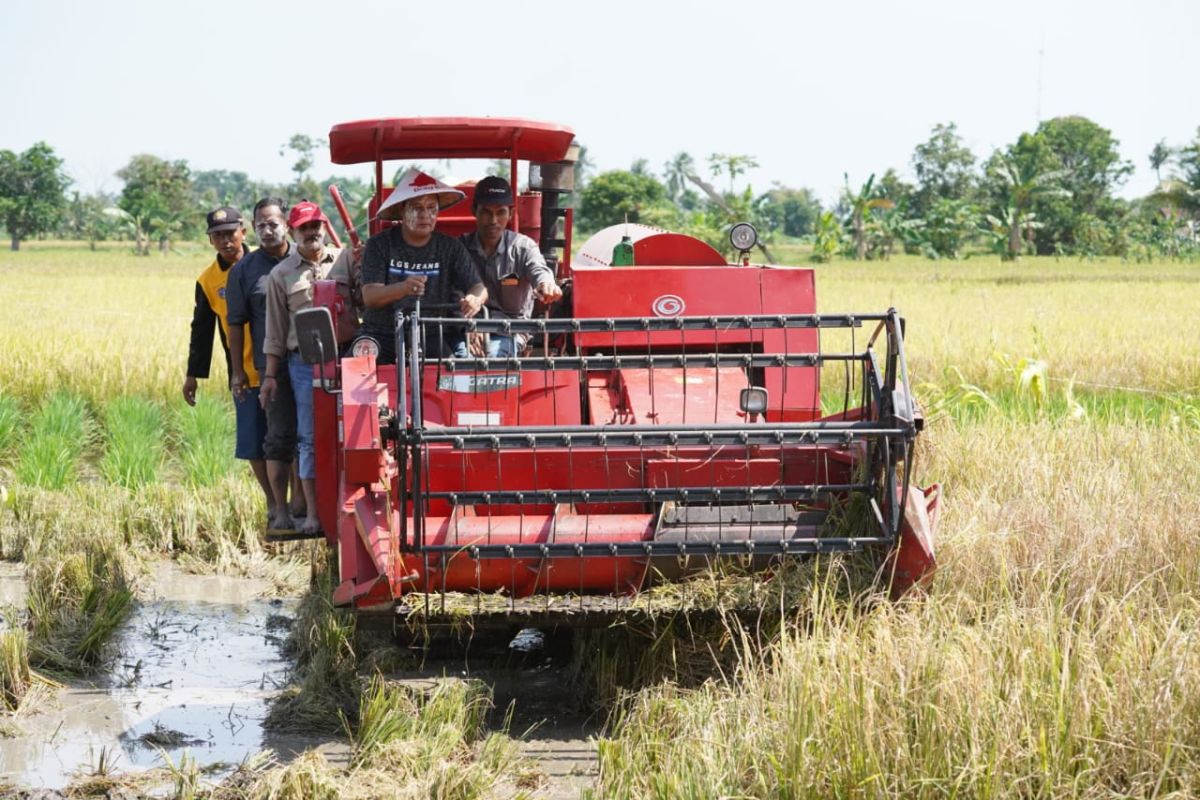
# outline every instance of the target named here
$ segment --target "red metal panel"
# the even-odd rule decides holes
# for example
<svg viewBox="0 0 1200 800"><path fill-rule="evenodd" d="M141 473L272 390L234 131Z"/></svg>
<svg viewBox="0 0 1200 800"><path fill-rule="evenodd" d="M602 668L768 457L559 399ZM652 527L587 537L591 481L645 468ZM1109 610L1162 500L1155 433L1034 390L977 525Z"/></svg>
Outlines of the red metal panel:
<svg viewBox="0 0 1200 800"><path fill-rule="evenodd" d="M593 318L659 316L701 316L761 313L762 303L758 269L731 266L715 267L678 267L586 268L574 268L574 312L576 317ZM684 332L661 332L587 333L578 335L577 340L584 348L646 347L648 343L664 348L677 348L684 344L729 344L755 342L757 333L746 330L716 331L695 330Z"/></svg>
<svg viewBox="0 0 1200 800"><path fill-rule="evenodd" d="M500 371L451 373L435 365L424 367L422 388L424 421L428 425L466 426L501 425L581 425L581 410L578 372L562 370L546 372L506 372ZM385 367L379 371L389 388L390 402L395 403L393 367Z"/></svg>
<svg viewBox="0 0 1200 800"><path fill-rule="evenodd" d="M517 597L529 596L537 592L632 593L639 589L645 577L647 560L633 557L607 558L602 557L539 559L473 559L464 551L444 557L430 556L424 562L411 560L405 564L420 575L419 579L400 587L402 591L505 591ZM565 513L560 515L534 514L497 517L446 516L426 519L427 543L433 545L454 545L465 549L473 544L499 544L615 542L641 541L653 538L654 516L650 514L591 516Z"/></svg>
<svg viewBox="0 0 1200 800"><path fill-rule="evenodd" d="M646 462L647 481L654 487L686 488L704 488L716 486L744 487L748 486L761 487L779 485L784 472L778 459L754 458L719 458L712 457L703 459L651 459Z"/></svg>
<svg viewBox="0 0 1200 800"><path fill-rule="evenodd" d="M350 484L369 484L378 481L383 461L379 423L379 391L375 376L376 370L373 356L342 359L342 436L344 452L344 473L346 482Z"/></svg>
<svg viewBox="0 0 1200 800"><path fill-rule="evenodd" d="M338 164L352 164L381 160L436 158L516 158L540 162L553 162L563 160L574 137L573 129L558 124L514 118L420 117L369 119L333 125L329 135L331 162Z"/></svg>

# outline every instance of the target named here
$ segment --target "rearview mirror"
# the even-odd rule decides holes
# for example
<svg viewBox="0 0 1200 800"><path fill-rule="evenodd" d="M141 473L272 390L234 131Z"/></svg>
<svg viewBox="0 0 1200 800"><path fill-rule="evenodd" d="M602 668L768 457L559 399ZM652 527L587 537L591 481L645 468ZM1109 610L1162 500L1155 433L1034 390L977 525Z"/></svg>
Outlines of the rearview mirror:
<svg viewBox="0 0 1200 800"><path fill-rule="evenodd" d="M299 351L303 361L309 365L322 364L335 360L337 356L337 347L332 317L327 307L314 307L297 312L294 317Z"/></svg>

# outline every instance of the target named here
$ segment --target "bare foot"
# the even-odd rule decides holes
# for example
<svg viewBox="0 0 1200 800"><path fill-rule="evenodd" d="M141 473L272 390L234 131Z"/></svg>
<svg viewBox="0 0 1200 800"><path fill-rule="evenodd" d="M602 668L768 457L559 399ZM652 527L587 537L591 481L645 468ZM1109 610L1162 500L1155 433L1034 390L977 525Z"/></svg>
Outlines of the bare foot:
<svg viewBox="0 0 1200 800"><path fill-rule="evenodd" d="M305 519L298 529L299 534L314 535L320 533L321 528L320 527L319 519L315 517L306 517Z"/></svg>
<svg viewBox="0 0 1200 800"><path fill-rule="evenodd" d="M290 511L291 516L294 518L308 517L307 508L302 505L300 506L293 506Z"/></svg>
<svg viewBox="0 0 1200 800"><path fill-rule="evenodd" d="M274 515L270 518L269 528L273 530L292 530L295 525L293 518L286 510Z"/></svg>

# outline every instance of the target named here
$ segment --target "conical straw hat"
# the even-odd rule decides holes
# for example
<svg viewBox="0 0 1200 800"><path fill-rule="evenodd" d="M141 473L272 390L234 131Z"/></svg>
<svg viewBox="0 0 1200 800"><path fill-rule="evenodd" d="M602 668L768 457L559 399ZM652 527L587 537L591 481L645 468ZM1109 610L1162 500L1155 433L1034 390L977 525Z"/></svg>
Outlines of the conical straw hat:
<svg viewBox="0 0 1200 800"><path fill-rule="evenodd" d="M377 216L381 220L398 220L401 206L406 200L432 194L437 196L440 210L455 204L465 198L465 193L445 184L415 168L410 168L397 179L395 188L380 207Z"/></svg>

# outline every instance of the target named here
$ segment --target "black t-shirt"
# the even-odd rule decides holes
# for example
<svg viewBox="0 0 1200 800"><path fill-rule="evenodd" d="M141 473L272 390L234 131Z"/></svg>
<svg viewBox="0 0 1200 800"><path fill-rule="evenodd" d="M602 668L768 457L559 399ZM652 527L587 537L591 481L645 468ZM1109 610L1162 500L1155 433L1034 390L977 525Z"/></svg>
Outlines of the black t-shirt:
<svg viewBox="0 0 1200 800"><path fill-rule="evenodd" d="M460 241L435 231L423 247L413 247L403 239L401 227L395 226L371 237L365 247L361 271L361 284L387 284L402 282L411 275L428 275L424 297L427 302L440 303L456 302L475 285L481 282L476 267ZM405 298L386 307L364 309L362 331L378 338L392 337L394 330L395 311L412 310L416 298ZM431 316L458 316L447 312L435 312Z"/></svg>

